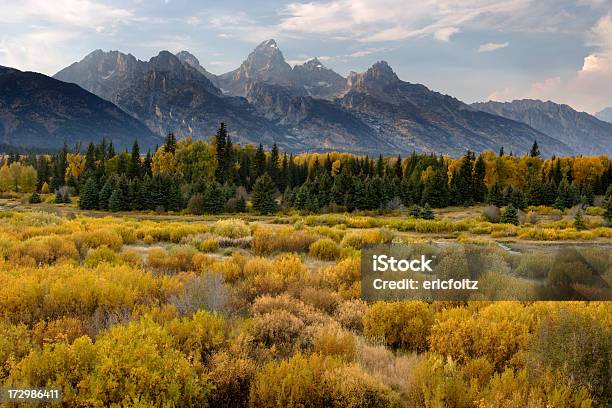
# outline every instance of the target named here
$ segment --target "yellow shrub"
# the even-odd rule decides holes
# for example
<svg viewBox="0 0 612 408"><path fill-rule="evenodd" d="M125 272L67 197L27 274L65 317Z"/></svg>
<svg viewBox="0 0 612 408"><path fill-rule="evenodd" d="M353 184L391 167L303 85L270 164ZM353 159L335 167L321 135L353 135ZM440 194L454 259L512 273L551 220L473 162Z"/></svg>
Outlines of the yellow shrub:
<svg viewBox="0 0 612 408"><path fill-rule="evenodd" d="M347 233L341 242L341 246L354 248L356 249L360 249L362 245L372 245L392 242L394 235L392 231L385 229L376 229L378 230L355 231Z"/></svg>
<svg viewBox="0 0 612 408"><path fill-rule="evenodd" d="M453 308L443 310L436 314L436 323L432 326L429 341L431 350L445 356L450 356L456 361L464 363L474 358L483 357L494 364L495 368L500 368L507 364L515 354L525 350L528 344L530 334L533 330L536 322L535 316L530 307L517 302L497 302L483 308L476 313L472 313L468 310L463 308Z"/></svg>
<svg viewBox="0 0 612 408"><path fill-rule="evenodd" d="M215 234L230 238L241 238L250 236L251 233L250 228L246 222L240 219L228 219L224 220L220 220L215 223L212 229Z"/></svg>
<svg viewBox="0 0 612 408"><path fill-rule="evenodd" d="M310 255L318 259L326 261L332 261L337 259L340 255L340 249L336 243L332 239L324 238L325 239L320 239L311 244L309 250Z"/></svg>
<svg viewBox="0 0 612 408"><path fill-rule="evenodd" d="M82 231L72 234L72 238L79 251L85 251L88 249L94 249L102 246L106 246L115 251L120 250L123 244L123 241L120 235L115 231L103 229L96 229L98 230L86 231Z"/></svg>
<svg viewBox="0 0 612 408"><path fill-rule="evenodd" d="M378 302L371 306L366 313L363 319L364 329L364 336L377 337L383 338L388 345L414 351L424 351L427 347L427 341L433 321L433 314L428 304L420 301L404 301L400 302Z"/></svg>
<svg viewBox="0 0 612 408"><path fill-rule="evenodd" d="M79 255L74 243L64 237L54 235L31 238L13 248L12 252L9 256L10 260L16 263L23 264L28 264L33 266L42 265L46 265L72 259L78 259Z"/></svg>
<svg viewBox="0 0 612 408"><path fill-rule="evenodd" d="M219 243L216 239L212 238L208 238L208 239L201 241L198 245L198 249L203 252L216 252L219 248Z"/></svg>
<svg viewBox="0 0 612 408"><path fill-rule="evenodd" d="M276 229L261 227L256 229L253 236L252 248L256 253L263 254L270 254L276 251L289 252L304 252L308 250L309 246L320 237L307 231L281 228Z"/></svg>
<svg viewBox="0 0 612 408"><path fill-rule="evenodd" d="M85 265L91 268L93 268L100 264L104 262L113 265L119 264L121 261L121 259L117 253L105 246L103 246L92 250L88 253L84 261Z"/></svg>
<svg viewBox="0 0 612 408"><path fill-rule="evenodd" d="M360 296L361 290L361 285L360 278L361 274L360 265L360 260L357 258L349 258L341 261L335 265L328 267L321 271L322 278L325 284L339 293L344 299L357 298Z"/></svg>
<svg viewBox="0 0 612 408"><path fill-rule="evenodd" d="M345 361L354 361L357 354L356 338L352 333L332 327L322 326L315 332L313 342L313 352L328 356L332 356L337 357Z"/></svg>

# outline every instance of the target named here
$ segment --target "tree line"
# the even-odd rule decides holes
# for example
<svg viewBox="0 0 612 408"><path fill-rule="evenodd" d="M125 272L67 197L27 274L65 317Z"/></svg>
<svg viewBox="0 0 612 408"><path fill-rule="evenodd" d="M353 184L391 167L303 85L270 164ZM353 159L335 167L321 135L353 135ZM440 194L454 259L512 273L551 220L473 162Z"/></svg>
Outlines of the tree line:
<svg viewBox="0 0 612 408"><path fill-rule="evenodd" d="M71 152L66 145L55 155L8 155L0 169L0 191L56 192L56 202L70 200L70 195L80 195L80 208L115 211L142 210L175 211L186 209L195 214L247 211L248 200L256 211L269 214L280 208L291 208L314 212L326 211L389 210L417 205L438 208L487 202L501 207L508 205L521 209L531 205L543 205L568 208L578 204L593 205L596 195L611 195L612 163L607 156L542 158L536 141L529 154L521 157L487 151L478 155L468 150L463 157L455 159L434 154L412 154L407 157L370 157L338 152L293 154L280 151L276 144L269 150L251 145L241 146L233 143L225 125L221 124L216 134L209 142L188 137L178 140L171 132L163 145L142 156L136 140L131 151L115 152L112 142L90 143L84 155L76 149ZM17 181L11 169L16 166L29 171Z"/></svg>

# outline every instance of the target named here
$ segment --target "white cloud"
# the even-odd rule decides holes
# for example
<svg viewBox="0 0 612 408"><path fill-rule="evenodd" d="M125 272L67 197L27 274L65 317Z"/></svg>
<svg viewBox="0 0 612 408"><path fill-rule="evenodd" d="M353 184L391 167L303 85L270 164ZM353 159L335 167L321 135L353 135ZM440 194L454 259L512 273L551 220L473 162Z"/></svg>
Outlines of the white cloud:
<svg viewBox="0 0 612 408"><path fill-rule="evenodd" d="M508 100L526 98L549 100L568 104L579 110L593 113L612 105L612 13L599 19L588 35L587 44L598 49L584 58L582 68L567 78L555 76L534 83L525 90L510 88L502 89L491 94L488 99L497 100Z"/></svg>
<svg viewBox="0 0 612 408"><path fill-rule="evenodd" d="M508 47L509 43L510 42L498 43L493 43L489 42L491 43L485 43L480 45L477 51L478 53L489 52Z"/></svg>
<svg viewBox="0 0 612 408"><path fill-rule="evenodd" d="M278 27L281 32L285 33L333 36L335 38L349 38L367 42L403 40L409 38L431 36L440 41L447 41L464 26L484 24L490 26L501 27L500 21L514 19L517 13L527 13L532 0L509 0L501 2L496 0L465 0L460 2L453 0L426 0L419 2L411 2L408 8L405 0L330 0L325 2L291 3L283 11Z"/></svg>
<svg viewBox="0 0 612 408"><path fill-rule="evenodd" d="M445 42L449 42L450 38L459 31L459 29L454 27L446 27L438 30L434 32L434 38L439 41Z"/></svg>
<svg viewBox="0 0 612 408"><path fill-rule="evenodd" d="M53 73L63 67L62 61L67 51L65 45L68 40L72 40L79 37L78 31L52 30L40 30L34 32L21 35L9 36L5 35L0 38L0 48L4 52L0 52L0 65L10 66L18 69L38 72Z"/></svg>
<svg viewBox="0 0 612 408"><path fill-rule="evenodd" d="M0 15L0 22L7 23L22 23L34 20L39 24L43 23L95 29L107 25L112 25L129 20L133 13L123 8L109 6L96 1L88 0L23 0L19 1L9 0L0 0L0 7L3 11Z"/></svg>

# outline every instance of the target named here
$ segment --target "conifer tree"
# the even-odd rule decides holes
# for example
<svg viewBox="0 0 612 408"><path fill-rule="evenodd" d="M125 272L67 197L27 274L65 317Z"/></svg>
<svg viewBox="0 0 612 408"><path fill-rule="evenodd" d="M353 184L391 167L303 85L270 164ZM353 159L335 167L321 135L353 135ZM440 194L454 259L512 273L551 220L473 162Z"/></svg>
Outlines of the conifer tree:
<svg viewBox="0 0 612 408"><path fill-rule="evenodd" d="M558 188L557 195L554 205L556 208L563 209L572 207L574 203L574 198L572 195L572 191L569 184L567 178L563 178Z"/></svg>
<svg viewBox="0 0 612 408"><path fill-rule="evenodd" d="M114 212L122 211L125 205L121 192L119 189L114 189L109 199L109 202L108 207L109 211Z"/></svg>
<svg viewBox="0 0 612 408"><path fill-rule="evenodd" d="M487 194L487 189L485 183L486 167L484 159L480 154L474 165L474 172L473 176L474 180L474 200L478 202L484 202Z"/></svg>
<svg viewBox="0 0 612 408"><path fill-rule="evenodd" d="M227 131L224 123L222 122L216 134L216 151L217 167L215 171L215 178L218 183L223 184L226 182L227 176L227 171L228 167L226 150L227 136Z"/></svg>
<svg viewBox="0 0 612 408"><path fill-rule="evenodd" d="M278 209L274 197L276 193L276 189L269 175L266 173L257 179L253 189L252 200L253 208L260 213L266 215L274 212Z"/></svg>
<svg viewBox="0 0 612 408"><path fill-rule="evenodd" d="M107 179L99 193L98 198L98 205L99 209L103 210L107 210L109 206L109 200L115 187L115 183L116 181L114 176L107 177Z"/></svg>
<svg viewBox="0 0 612 408"><path fill-rule="evenodd" d="M539 147L536 140L534 140L534 142L531 148L530 153L530 157L539 157L540 155Z"/></svg>
<svg viewBox="0 0 612 408"><path fill-rule="evenodd" d="M447 168L445 165L444 167L435 171L433 175L425 181L422 197L422 201L429 203L435 208L439 208L446 207L449 202L449 193L447 172Z"/></svg>
<svg viewBox="0 0 612 408"><path fill-rule="evenodd" d="M167 152L174 154L176 150L177 142L176 138L174 134L175 133L168 133L168 134L165 140L164 149Z"/></svg>
<svg viewBox="0 0 612 408"><path fill-rule="evenodd" d="M578 209L574 216L574 227L578 230L582 230L586 228L586 226L583 215L581 209Z"/></svg>
<svg viewBox="0 0 612 408"><path fill-rule="evenodd" d="M264 150L262 144L260 143L258 148L256 152L255 159L256 178L261 177L266 171L266 158Z"/></svg>
<svg viewBox="0 0 612 408"><path fill-rule="evenodd" d="M92 210L98 208L98 189L97 184L94 178L91 175L86 181L82 188L80 192L79 208L87 210Z"/></svg>
<svg viewBox="0 0 612 408"><path fill-rule="evenodd" d="M54 203L59 204L64 203L64 197L62 193L58 191L56 191L54 201Z"/></svg>
<svg viewBox="0 0 612 408"><path fill-rule="evenodd" d="M423 219L429 220L433 220L435 216L429 204L430 203L425 203L425 204L421 210L420 209L419 217Z"/></svg>
<svg viewBox="0 0 612 408"><path fill-rule="evenodd" d="M240 195L237 200L236 203L236 212L241 213L245 213L246 211L246 202L243 196L241 195Z"/></svg>
<svg viewBox="0 0 612 408"><path fill-rule="evenodd" d="M421 213L421 207L415 204L410 208L409 213L409 215L416 218L420 217Z"/></svg>
<svg viewBox="0 0 612 408"><path fill-rule="evenodd" d="M502 213L500 221L503 223L514 224L512 225L517 225L519 224L518 213L516 208L511 204L509 204L506 208L504 212Z"/></svg>
<svg viewBox="0 0 612 408"><path fill-rule="evenodd" d="M70 194L67 190L63 195L62 200L62 202L66 204L70 204L72 201Z"/></svg>
<svg viewBox="0 0 612 408"><path fill-rule="evenodd" d="M135 140L133 144L130 159L127 170L127 175L129 179L140 178L141 176L141 169L142 165L141 163L139 147L137 140Z"/></svg>
<svg viewBox="0 0 612 408"><path fill-rule="evenodd" d="M487 196L487 203L500 207L504 205L505 201L502 193L501 188L498 182L496 182L489 190Z"/></svg>
<svg viewBox="0 0 612 408"><path fill-rule="evenodd" d="M221 186L218 182L212 182L208 187L205 194L204 199L204 208L206 213L215 214L223 213L226 201Z"/></svg>
<svg viewBox="0 0 612 408"><path fill-rule="evenodd" d="M29 199L29 203L31 204L34 204L41 203L41 198L37 191L34 191L31 195Z"/></svg>
<svg viewBox="0 0 612 408"><path fill-rule="evenodd" d="M270 158L268 168L268 172L273 182L278 186L279 184L279 177L280 173L279 164L279 158L280 160L279 151L277 146L274 142L270 155Z"/></svg>

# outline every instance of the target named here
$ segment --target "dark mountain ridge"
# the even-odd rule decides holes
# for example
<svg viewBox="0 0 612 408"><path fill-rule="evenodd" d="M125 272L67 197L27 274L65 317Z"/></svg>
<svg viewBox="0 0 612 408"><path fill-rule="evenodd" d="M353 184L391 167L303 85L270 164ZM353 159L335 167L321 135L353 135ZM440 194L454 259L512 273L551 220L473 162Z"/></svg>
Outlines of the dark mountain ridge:
<svg viewBox="0 0 612 408"><path fill-rule="evenodd" d="M150 148L161 142L161 138L155 135L145 126L110 102L91 93L74 84L68 84L39 73L27 72L0 66L0 144L30 148L57 150L63 143L74 144L80 142L85 144L90 141L99 142L104 138L112 141L117 148L129 148L136 138L143 148Z"/></svg>

